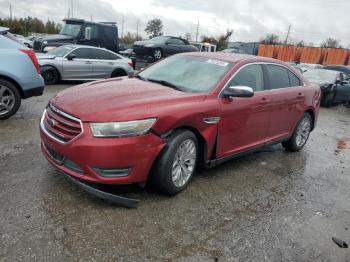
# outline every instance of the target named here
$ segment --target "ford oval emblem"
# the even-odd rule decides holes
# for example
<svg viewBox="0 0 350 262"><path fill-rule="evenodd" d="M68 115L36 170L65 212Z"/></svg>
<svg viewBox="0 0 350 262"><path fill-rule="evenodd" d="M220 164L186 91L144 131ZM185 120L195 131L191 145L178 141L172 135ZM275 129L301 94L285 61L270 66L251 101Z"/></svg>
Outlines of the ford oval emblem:
<svg viewBox="0 0 350 262"><path fill-rule="evenodd" d="M47 122L51 127L54 127L55 125L55 121L52 119L48 119Z"/></svg>

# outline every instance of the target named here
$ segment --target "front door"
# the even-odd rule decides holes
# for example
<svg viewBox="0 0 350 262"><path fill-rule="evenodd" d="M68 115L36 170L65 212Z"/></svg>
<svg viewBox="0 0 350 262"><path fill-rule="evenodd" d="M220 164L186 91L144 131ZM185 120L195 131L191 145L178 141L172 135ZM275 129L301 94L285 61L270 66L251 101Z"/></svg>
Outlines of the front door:
<svg viewBox="0 0 350 262"><path fill-rule="evenodd" d="M221 116L219 124L219 129L217 149L217 157L223 157L251 149L265 143L267 133L270 120L271 105L273 102L273 98L270 92L265 90L264 78L262 66L259 63L243 66L229 82L225 87L234 86L247 86L253 88L255 93L253 97L247 98L235 98L229 99L220 98Z"/></svg>

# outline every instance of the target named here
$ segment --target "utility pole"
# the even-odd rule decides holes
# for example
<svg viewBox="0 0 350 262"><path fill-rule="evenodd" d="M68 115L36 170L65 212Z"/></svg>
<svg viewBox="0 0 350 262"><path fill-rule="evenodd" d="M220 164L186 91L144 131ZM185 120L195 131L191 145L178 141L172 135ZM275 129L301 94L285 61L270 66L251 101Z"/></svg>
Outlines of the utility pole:
<svg viewBox="0 0 350 262"><path fill-rule="evenodd" d="M12 5L10 3L10 22L12 19Z"/></svg>
<svg viewBox="0 0 350 262"><path fill-rule="evenodd" d="M72 19L74 17L73 10L73 0L71 0L71 11Z"/></svg>
<svg viewBox="0 0 350 262"><path fill-rule="evenodd" d="M136 32L136 41L138 39L139 25L139 19L137 19L137 23Z"/></svg>
<svg viewBox="0 0 350 262"><path fill-rule="evenodd" d="M199 26L199 21L198 19L196 30L196 43L198 40Z"/></svg>
<svg viewBox="0 0 350 262"><path fill-rule="evenodd" d="M68 18L70 18L70 7L68 10Z"/></svg>
<svg viewBox="0 0 350 262"><path fill-rule="evenodd" d="M289 35L290 35L291 25L289 25L288 31L286 37L284 45L286 45L288 41Z"/></svg>
<svg viewBox="0 0 350 262"><path fill-rule="evenodd" d="M121 39L123 39L124 27L124 16L122 16L122 26Z"/></svg>
<svg viewBox="0 0 350 262"><path fill-rule="evenodd" d="M91 15L91 23L93 20L93 15Z"/></svg>

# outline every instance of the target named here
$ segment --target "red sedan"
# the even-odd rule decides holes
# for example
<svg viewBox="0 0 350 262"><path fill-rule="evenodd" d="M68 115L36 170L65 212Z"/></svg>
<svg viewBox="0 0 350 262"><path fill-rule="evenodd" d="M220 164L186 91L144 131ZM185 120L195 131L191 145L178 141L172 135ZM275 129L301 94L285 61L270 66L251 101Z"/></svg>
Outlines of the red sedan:
<svg viewBox="0 0 350 262"><path fill-rule="evenodd" d="M281 142L287 150L296 151L302 149L315 126L319 108L321 92L319 86L311 83L286 63L276 60L247 55L216 53L188 53L172 56L153 65L131 78L126 77L83 84L58 93L50 102L43 115L40 126L43 152L50 163L74 180L106 184L128 184L149 182L160 191L172 195L181 192L188 184L198 166L211 167L244 153L256 150L266 145Z"/></svg>

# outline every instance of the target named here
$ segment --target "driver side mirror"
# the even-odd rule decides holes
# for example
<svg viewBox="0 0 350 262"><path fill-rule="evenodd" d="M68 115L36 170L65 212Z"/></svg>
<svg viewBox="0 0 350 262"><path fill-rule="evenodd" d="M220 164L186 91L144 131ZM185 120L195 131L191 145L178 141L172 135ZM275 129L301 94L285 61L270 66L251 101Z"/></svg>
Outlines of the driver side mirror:
<svg viewBox="0 0 350 262"><path fill-rule="evenodd" d="M71 55L70 53L67 57L67 60L72 60L77 57L76 56L76 55L71 53Z"/></svg>
<svg viewBox="0 0 350 262"><path fill-rule="evenodd" d="M91 27L86 27L85 30L85 35L84 39L87 40L91 40Z"/></svg>
<svg viewBox="0 0 350 262"><path fill-rule="evenodd" d="M222 91L221 98L225 98L242 97L253 97L254 95L254 91L251 87L243 86L231 86Z"/></svg>

